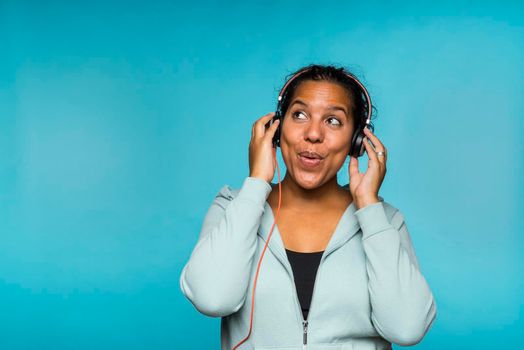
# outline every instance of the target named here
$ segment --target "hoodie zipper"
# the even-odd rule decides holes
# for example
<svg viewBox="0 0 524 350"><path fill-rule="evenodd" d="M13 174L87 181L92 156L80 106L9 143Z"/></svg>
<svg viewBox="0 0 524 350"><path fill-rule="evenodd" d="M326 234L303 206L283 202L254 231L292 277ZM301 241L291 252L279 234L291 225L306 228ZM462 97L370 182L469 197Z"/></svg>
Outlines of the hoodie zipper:
<svg viewBox="0 0 524 350"><path fill-rule="evenodd" d="M303 350L307 350L307 345L308 327L309 323L308 322L309 316L311 313L314 298L315 292L317 286L318 276L320 272L320 268L322 263L324 259L325 252L324 251L320 260L316 275L315 276L315 280L313 286L312 295L309 309L307 318L302 320L303 328ZM297 294L297 300L298 298L298 292ZM295 289L296 291L296 287L295 285ZM301 314L302 316L302 311Z"/></svg>
<svg viewBox="0 0 524 350"><path fill-rule="evenodd" d="M332 247L328 252L327 248L322 255L317 271L313 288L311 301L307 319L304 319L297 291L291 266L289 265L289 261L286 255L286 261L290 268L286 268L293 284L295 292L295 299L299 314L302 320L303 340L303 344L302 349L307 350L308 332L308 328L309 324L308 320L311 313L315 292L317 288L317 283L321 268L323 262L327 256L340 247L345 243L345 241Z"/></svg>
<svg viewBox="0 0 524 350"><path fill-rule="evenodd" d="M319 263L315 277L315 281L314 281L312 294L310 306L308 313L308 318L304 319L296 286L293 275L291 273L291 278L293 282L295 293L296 298L296 302L299 312L300 316L302 319L303 338L303 342L302 349L307 350L308 324L309 326L308 320L311 313L311 309L313 304L314 297L317 284L318 276L320 271L320 267L324 259L324 252Z"/></svg>
<svg viewBox="0 0 524 350"><path fill-rule="evenodd" d="M306 350L307 348L307 337L308 323L307 319L302 321L303 325L303 350Z"/></svg>
<svg viewBox="0 0 524 350"><path fill-rule="evenodd" d="M290 271L286 269L292 281L294 292L295 290L295 303L297 307L300 317L302 320L302 332L303 330L302 336L303 342L302 349L305 350L307 349L307 342L308 320L303 318L303 315L301 307L299 298L298 297L298 292L296 288L296 283L295 283L293 274L291 268L291 273ZM308 319L309 317L309 312L308 314Z"/></svg>

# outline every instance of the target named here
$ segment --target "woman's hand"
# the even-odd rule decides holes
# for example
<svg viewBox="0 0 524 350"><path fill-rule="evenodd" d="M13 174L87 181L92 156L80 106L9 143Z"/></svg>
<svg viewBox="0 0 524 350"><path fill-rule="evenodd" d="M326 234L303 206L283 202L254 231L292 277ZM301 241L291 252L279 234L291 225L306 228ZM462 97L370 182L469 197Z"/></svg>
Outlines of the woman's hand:
<svg viewBox="0 0 524 350"><path fill-rule="evenodd" d="M367 171L364 174L359 172L358 161L356 157L351 156L349 168L350 180L350 191L353 197L357 210L368 205L379 202L378 192L386 173L386 167L387 151L384 146L376 136L368 129L364 127L364 132L367 137L364 140L365 149L369 158ZM376 152L383 151L385 155L377 156ZM369 143L370 139L376 149Z"/></svg>
<svg viewBox="0 0 524 350"><path fill-rule="evenodd" d="M250 177L256 177L264 180L269 183L273 179L276 167L273 156L273 150L272 139L279 124L279 120L275 121L270 127L266 129L266 125L274 116L275 112L271 112L258 119L253 125L251 139L249 146L249 157Z"/></svg>

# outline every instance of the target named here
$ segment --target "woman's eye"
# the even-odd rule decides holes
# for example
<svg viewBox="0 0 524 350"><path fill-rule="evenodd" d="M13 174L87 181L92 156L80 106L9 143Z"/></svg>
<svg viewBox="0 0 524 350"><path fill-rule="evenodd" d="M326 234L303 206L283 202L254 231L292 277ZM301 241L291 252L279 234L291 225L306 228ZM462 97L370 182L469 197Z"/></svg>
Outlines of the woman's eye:
<svg viewBox="0 0 524 350"><path fill-rule="evenodd" d="M293 113L293 116L296 117L297 115L304 114L302 111L297 111Z"/></svg>
<svg viewBox="0 0 524 350"><path fill-rule="evenodd" d="M341 126L342 125L341 121L337 118L333 117L331 117L327 119L330 121L329 124L337 126ZM297 111L293 113L293 117L297 119L302 119L307 118L303 112L301 111ZM297 117L301 115L305 116L303 118Z"/></svg>
<svg viewBox="0 0 524 350"><path fill-rule="evenodd" d="M334 123L330 123L333 125L342 125L342 123L336 118L332 117L327 120L332 120L336 122Z"/></svg>

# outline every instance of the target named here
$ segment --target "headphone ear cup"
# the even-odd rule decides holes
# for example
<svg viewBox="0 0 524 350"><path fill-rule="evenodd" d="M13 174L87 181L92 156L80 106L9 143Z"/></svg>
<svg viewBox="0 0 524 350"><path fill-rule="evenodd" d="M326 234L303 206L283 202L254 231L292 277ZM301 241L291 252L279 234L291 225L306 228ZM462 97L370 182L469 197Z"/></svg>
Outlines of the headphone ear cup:
<svg viewBox="0 0 524 350"><path fill-rule="evenodd" d="M363 155L365 148L363 143L365 135L361 129L358 129L354 134L353 136L351 145L349 155L357 158Z"/></svg>
<svg viewBox="0 0 524 350"><path fill-rule="evenodd" d="M279 125L278 125L272 140L273 146L273 148L277 148L277 146L280 146L280 134L282 121L279 111L276 111L274 117L272 118L272 122L273 124L276 120L280 120L280 121Z"/></svg>

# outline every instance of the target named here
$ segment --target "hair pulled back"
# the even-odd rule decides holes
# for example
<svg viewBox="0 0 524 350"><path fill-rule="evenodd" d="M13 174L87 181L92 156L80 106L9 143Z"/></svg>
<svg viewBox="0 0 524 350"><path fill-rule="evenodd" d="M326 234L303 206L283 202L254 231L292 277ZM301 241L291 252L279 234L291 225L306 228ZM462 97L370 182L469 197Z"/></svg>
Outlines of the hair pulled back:
<svg viewBox="0 0 524 350"><path fill-rule="evenodd" d="M287 81L301 71L306 70L293 80L287 87L283 93L281 102L282 118L285 116L290 103L297 89L302 82L307 81L325 81L335 83L343 87L346 91L350 99L350 103L351 113L353 117L353 122L354 130L356 130L364 123L367 116L367 102L364 94L359 85L352 79L348 75L352 76L356 78L356 76L344 67L337 67L333 65L310 64L297 70L286 77ZM372 118L377 109L372 106Z"/></svg>

